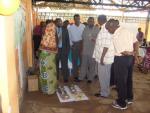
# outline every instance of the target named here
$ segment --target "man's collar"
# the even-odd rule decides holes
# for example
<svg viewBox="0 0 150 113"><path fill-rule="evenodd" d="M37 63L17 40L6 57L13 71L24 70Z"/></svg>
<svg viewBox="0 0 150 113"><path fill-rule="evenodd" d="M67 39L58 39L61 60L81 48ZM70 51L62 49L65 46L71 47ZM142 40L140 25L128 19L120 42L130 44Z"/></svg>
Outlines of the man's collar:
<svg viewBox="0 0 150 113"><path fill-rule="evenodd" d="M82 23L79 23L79 25L77 25L74 23L75 26L79 27L80 25Z"/></svg>
<svg viewBox="0 0 150 113"><path fill-rule="evenodd" d="M87 27L91 29L94 28L94 25L92 26L87 25L89 26Z"/></svg>
<svg viewBox="0 0 150 113"><path fill-rule="evenodd" d="M119 33L122 28L123 27L119 26L114 33L115 35Z"/></svg>

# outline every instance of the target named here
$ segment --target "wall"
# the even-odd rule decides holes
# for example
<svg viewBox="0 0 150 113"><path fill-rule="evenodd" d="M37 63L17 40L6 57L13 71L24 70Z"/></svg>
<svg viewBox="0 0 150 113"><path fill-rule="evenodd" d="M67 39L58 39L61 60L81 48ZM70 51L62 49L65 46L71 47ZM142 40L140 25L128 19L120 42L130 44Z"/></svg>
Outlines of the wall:
<svg viewBox="0 0 150 113"><path fill-rule="evenodd" d="M22 2L21 6L18 10L15 15L15 40L16 38L15 44L16 54L15 52L16 57L17 67L16 67L18 79L19 79L19 98L20 108L23 101L24 94L26 90L27 82L27 77L26 73L29 67L32 67L33 63L32 45L32 5L30 0L22 0Z"/></svg>
<svg viewBox="0 0 150 113"><path fill-rule="evenodd" d="M10 16L1 16L0 14L0 31L1 31L0 35L1 39L0 44L0 53L1 51L0 60L0 93L2 109L3 113L19 113L20 106L23 100L24 92L26 88L26 73L27 69L33 65L32 48L32 7L31 0L21 0L22 2L19 9L18 9L16 13Z"/></svg>
<svg viewBox="0 0 150 113"><path fill-rule="evenodd" d="M3 113L9 113L11 110L11 113L19 113L19 109L18 88L18 79L16 75L16 69L15 54L14 37L14 30L13 25L14 27L14 20L13 22L14 16L10 16L4 17L5 16L0 16L0 25L1 25L0 29L1 33L0 35L1 39L0 44L1 47L0 48L1 53L0 58L0 81L1 97L2 109Z"/></svg>
<svg viewBox="0 0 150 113"><path fill-rule="evenodd" d="M25 9L23 5L20 6L20 7L14 15L15 19L14 17L14 23L15 39L15 49L16 65L16 70L19 82L18 84L19 86L19 96L20 104L23 99L22 97L26 87L25 88L26 84L26 76L27 66L28 68L27 63L27 53L26 48L27 50L26 41L27 43L26 39L27 40L25 36L26 30L26 24Z"/></svg>

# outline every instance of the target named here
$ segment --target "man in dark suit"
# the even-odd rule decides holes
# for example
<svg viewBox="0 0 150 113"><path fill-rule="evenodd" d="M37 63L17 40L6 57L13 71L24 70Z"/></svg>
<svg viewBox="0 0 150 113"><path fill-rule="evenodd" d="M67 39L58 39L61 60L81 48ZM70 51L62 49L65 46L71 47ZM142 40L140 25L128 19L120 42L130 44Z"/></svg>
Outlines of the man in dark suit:
<svg viewBox="0 0 150 113"><path fill-rule="evenodd" d="M67 28L63 27L62 24L62 20L59 18L57 18L56 21L56 27L57 25L56 32L57 39L58 53L56 59L57 66L58 80L59 78L59 62L61 62L61 66L63 78L65 83L68 82L69 73L68 66L68 56L70 48L70 44L68 31Z"/></svg>

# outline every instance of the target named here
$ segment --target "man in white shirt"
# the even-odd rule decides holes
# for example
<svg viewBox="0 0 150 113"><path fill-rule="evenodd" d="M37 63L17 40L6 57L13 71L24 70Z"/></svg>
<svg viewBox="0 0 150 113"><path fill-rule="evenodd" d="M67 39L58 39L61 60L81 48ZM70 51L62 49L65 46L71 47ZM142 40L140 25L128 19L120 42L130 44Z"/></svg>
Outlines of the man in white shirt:
<svg viewBox="0 0 150 113"><path fill-rule="evenodd" d="M70 43L72 51L72 56L73 72L74 79L76 82L80 82L80 80L78 78L78 67L79 69L78 63L78 59L79 59L81 63L81 53L82 47L81 49L82 45L82 34L85 27L84 25L80 23L80 15L76 14L74 16L74 21L75 23L68 28L69 33Z"/></svg>
<svg viewBox="0 0 150 113"><path fill-rule="evenodd" d="M94 48L93 58L95 58L95 59L98 63L98 75L100 83L101 90L100 93L95 94L95 96L100 97L108 97L110 93L110 89L109 86L110 82L110 78L111 66L114 61L114 49L112 37L110 33L106 30L105 25L105 24L107 20L105 15L100 15L99 18L101 21L101 30L98 35L96 41L95 50Z"/></svg>
<svg viewBox="0 0 150 113"><path fill-rule="evenodd" d="M114 71L116 83L118 95L118 99L114 101L112 106L115 108L120 109L127 109L127 104L131 104L133 99L133 94L132 79L133 67L135 51L137 52L138 43L136 37L131 32L124 28L120 26L117 20L111 19L106 24L106 29L107 29L109 33L113 34L113 42L115 50L114 68Z"/></svg>

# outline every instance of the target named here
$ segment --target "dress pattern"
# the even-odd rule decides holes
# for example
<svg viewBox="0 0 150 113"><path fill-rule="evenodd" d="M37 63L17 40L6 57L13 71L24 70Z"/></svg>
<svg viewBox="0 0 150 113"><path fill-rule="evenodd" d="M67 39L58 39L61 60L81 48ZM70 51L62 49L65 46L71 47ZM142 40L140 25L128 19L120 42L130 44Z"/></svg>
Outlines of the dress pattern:
<svg viewBox="0 0 150 113"><path fill-rule="evenodd" d="M43 37L41 42L40 49L41 50L39 58L40 58L40 84L42 92L46 94L54 94L56 92L57 86L57 81L56 64L56 55L57 51L56 40L56 35L55 37L56 32L56 28L54 23L49 23L46 27L44 36Z"/></svg>

